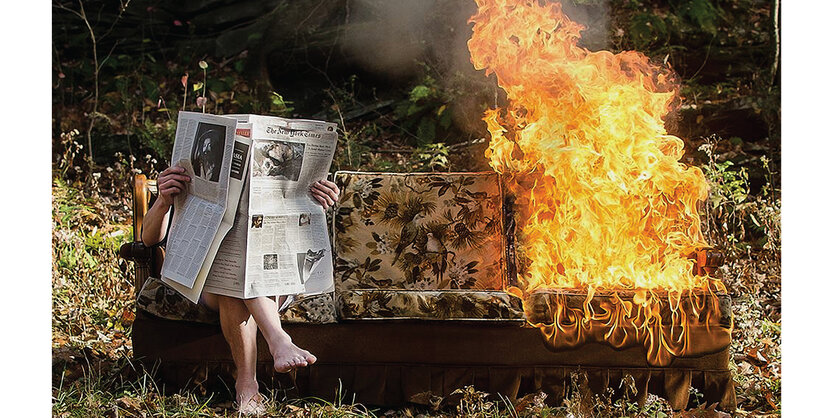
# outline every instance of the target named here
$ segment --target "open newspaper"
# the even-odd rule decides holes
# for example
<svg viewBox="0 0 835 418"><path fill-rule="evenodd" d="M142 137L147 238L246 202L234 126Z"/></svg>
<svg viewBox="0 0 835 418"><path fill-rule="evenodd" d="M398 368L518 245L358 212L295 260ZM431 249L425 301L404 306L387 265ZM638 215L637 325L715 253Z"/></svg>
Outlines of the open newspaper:
<svg viewBox="0 0 835 418"><path fill-rule="evenodd" d="M172 162L184 167L192 179L188 191L175 202L173 222L168 237L162 280L195 303L203 291L241 298L290 294L312 294L333 290L333 270L331 250L324 211L309 193L311 185L327 176L336 146L336 125L327 122L252 115L218 116L187 112L180 112Z"/></svg>

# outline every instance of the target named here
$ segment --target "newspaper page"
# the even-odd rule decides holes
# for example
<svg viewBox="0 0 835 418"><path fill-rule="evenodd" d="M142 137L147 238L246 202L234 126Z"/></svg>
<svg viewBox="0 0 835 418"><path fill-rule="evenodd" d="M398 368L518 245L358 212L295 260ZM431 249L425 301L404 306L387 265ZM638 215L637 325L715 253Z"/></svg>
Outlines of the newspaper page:
<svg viewBox="0 0 835 418"><path fill-rule="evenodd" d="M333 289L333 273L332 256L324 210L309 192L313 183L327 177L335 150L337 137L335 124L320 121L298 120L252 115L241 115L238 120L252 123L253 144L250 160L250 168L246 249L246 266L244 298L261 296L322 293Z"/></svg>
<svg viewBox="0 0 835 418"><path fill-rule="evenodd" d="M249 181L247 175L243 184L243 189L232 227L226 235L219 248L209 272L203 290L211 293L244 299L244 284L246 273L246 252L249 192Z"/></svg>
<svg viewBox="0 0 835 418"><path fill-rule="evenodd" d="M230 169L226 208L219 229L210 246L208 254L199 272L194 284L191 288L187 288L177 283L171 283L172 287L193 302L197 302L202 292L206 287L210 287L210 283L218 283L217 279L209 281L209 274L218 262L220 249L223 243L229 244L226 239L235 222L239 207L239 203L247 180L249 159L251 144L250 133L252 128L247 124L238 124L235 131L235 140ZM240 255L239 260L243 260L243 255ZM216 290L211 293L220 293Z"/></svg>
<svg viewBox="0 0 835 418"><path fill-rule="evenodd" d="M213 241L218 232L226 210L230 173L235 142L235 129L237 121L233 118L190 112L179 112L171 165L183 166L191 179L186 193L182 193L174 204L174 215L166 247L166 254L161 273L163 282L173 286L179 285L186 288L192 288L206 259Z"/></svg>
<svg viewBox="0 0 835 418"><path fill-rule="evenodd" d="M250 152L246 152L245 162L246 170L242 180L240 198L236 205L236 211L227 211L227 215L231 213L232 224L220 245L207 275L205 284L203 289L208 292L238 298L244 298L244 280L246 272L246 251L249 187L249 168ZM246 136L250 151L251 149L251 124L239 123L237 131L240 135Z"/></svg>

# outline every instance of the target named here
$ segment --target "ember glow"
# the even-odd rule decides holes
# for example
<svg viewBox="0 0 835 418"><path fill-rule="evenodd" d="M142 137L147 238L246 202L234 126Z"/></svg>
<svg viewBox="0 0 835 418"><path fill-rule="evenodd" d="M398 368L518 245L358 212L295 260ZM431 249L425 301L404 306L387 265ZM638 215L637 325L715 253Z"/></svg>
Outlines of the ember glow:
<svg viewBox="0 0 835 418"><path fill-rule="evenodd" d="M494 76L507 95L507 107L488 110L483 117L492 138L486 155L494 169L505 177L506 185L517 199L521 265L517 286L506 290L524 299L530 320L532 294L550 293L553 306L553 319L535 323L556 349L570 348L589 341L605 342L617 348L643 343L650 364L669 364L671 357L718 350L709 343L695 349L689 342L689 331L695 324L710 329L710 317L717 304L714 293L725 291L720 281L695 274L691 254L708 247L700 227L698 207L708 196L708 185L700 169L682 164L684 141L666 132L663 119L671 110L678 92L671 69L654 64L642 54L632 50L615 54L608 51L593 52L577 45L583 26L568 19L560 4L518 0L476 0L478 11L471 19L474 33L468 44L474 67ZM569 290L587 295L581 306L571 306L560 293ZM592 303L596 295L606 303Z"/></svg>

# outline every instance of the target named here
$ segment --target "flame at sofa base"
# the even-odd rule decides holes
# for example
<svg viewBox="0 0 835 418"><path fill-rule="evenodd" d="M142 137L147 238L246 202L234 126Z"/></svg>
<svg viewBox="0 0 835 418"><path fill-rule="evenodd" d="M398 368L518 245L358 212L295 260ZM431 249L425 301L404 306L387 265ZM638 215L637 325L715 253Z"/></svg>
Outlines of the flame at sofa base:
<svg viewBox="0 0 835 418"><path fill-rule="evenodd" d="M579 290L542 290L533 292L524 299L528 322L534 327L539 328L548 348L557 352L576 348L588 343L601 343L616 349L623 349L635 346L644 346L648 364L655 366L669 366L675 357L691 357L717 352L729 346L733 321L731 309L731 301L729 295L698 291L689 291L681 293L655 293L643 291L612 291L593 294Z"/></svg>

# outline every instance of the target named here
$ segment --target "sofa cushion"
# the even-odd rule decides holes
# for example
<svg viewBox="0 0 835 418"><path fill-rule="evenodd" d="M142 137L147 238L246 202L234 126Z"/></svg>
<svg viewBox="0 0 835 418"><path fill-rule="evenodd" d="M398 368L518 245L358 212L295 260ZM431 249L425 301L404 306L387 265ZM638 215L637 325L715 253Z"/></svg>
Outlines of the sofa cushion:
<svg viewBox="0 0 835 418"><path fill-rule="evenodd" d="M160 318L212 324L219 323L218 313L203 305L193 303L157 278L150 277L144 284L137 297L137 307ZM331 323L336 322L333 292L318 295L304 296L297 296L281 313L281 321L291 323Z"/></svg>
<svg viewBox="0 0 835 418"><path fill-rule="evenodd" d="M363 290L349 289L339 293L338 312L341 319L438 319L461 320L517 320L523 317L523 311L520 300L503 291L431 290L418 291L381 289L377 290Z"/></svg>
<svg viewBox="0 0 835 418"><path fill-rule="evenodd" d="M334 277L339 316L344 319L407 318L436 319L522 319L521 302L505 295L502 194L498 175L492 172L472 173L382 173L338 172L335 178L342 192L333 217L334 249ZM441 312L425 308L437 302L448 301L454 297L470 301L483 308L472 311Z"/></svg>

